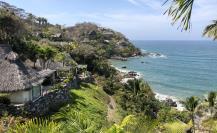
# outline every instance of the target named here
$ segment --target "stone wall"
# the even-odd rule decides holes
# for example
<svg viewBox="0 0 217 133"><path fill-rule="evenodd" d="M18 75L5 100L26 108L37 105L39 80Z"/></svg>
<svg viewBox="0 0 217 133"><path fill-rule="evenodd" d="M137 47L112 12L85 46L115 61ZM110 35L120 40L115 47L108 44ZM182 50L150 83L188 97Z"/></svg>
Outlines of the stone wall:
<svg viewBox="0 0 217 133"><path fill-rule="evenodd" d="M27 103L24 107L25 112L26 110L27 115L43 116L45 115L52 114L50 113L58 111L59 108L70 101L70 94L68 90L66 89L62 89L60 90L56 90L58 91L51 92L34 102L31 102Z"/></svg>
<svg viewBox="0 0 217 133"><path fill-rule="evenodd" d="M53 113L54 112L58 111L58 109L69 102L70 102L70 95L69 90L65 89L60 89L62 90L57 90L49 93L45 95L37 100L33 102L26 103L25 105L17 107L12 105L6 105L0 104L0 112L1 116L6 110L8 113L9 114L17 116L26 116L30 117L37 116L45 116Z"/></svg>

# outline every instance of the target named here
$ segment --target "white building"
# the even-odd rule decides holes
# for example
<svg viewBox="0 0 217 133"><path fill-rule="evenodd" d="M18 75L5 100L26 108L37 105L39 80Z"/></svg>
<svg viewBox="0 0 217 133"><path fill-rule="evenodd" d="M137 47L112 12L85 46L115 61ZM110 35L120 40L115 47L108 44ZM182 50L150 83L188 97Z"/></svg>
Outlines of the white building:
<svg viewBox="0 0 217 133"><path fill-rule="evenodd" d="M50 69L37 72L36 70L29 68L22 63L19 59L17 54L13 52L9 46L7 45L0 44L0 93L7 93L11 103L16 104L21 104L38 99L42 95L42 91L43 87L42 84L45 80L46 79L52 77L53 80L55 72L56 71Z"/></svg>

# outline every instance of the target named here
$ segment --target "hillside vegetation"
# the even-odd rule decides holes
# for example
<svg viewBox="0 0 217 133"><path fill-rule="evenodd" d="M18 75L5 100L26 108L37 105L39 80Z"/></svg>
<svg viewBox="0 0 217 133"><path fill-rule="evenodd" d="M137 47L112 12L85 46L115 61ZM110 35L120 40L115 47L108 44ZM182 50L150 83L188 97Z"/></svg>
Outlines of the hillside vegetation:
<svg viewBox="0 0 217 133"><path fill-rule="evenodd" d="M155 98L155 95L148 83L141 79L137 79L129 80L126 84L120 83L122 76L116 69L112 67L108 60L112 57L128 57L141 55L140 50L135 47L124 35L111 29L102 27L92 23L81 23L70 27L66 27L56 24L50 24L46 18L36 16L21 9L4 2L0 2L0 44L6 44L11 46L25 65L35 70L41 70L51 68L51 63L58 63L72 68L72 72L63 74L66 79L61 82L67 83L73 80L74 74L79 63L80 64L87 66L87 70L91 75L94 81L87 83L81 82L77 88L73 87L68 87L71 97L71 101L66 105L57 109L58 110L49 116L28 118L21 116L11 116L6 112L0 116L0 132L18 133L22 132L27 133L56 133L60 132L67 133L76 133L74 132L87 133L101 132L110 133L150 133L161 132L165 133L200 132L216 132L217 112L216 92L211 92L207 100L200 99L196 97L190 97L183 103L186 107L186 111L179 111L169 105L165 102L161 102ZM60 84L56 84L52 89L58 90L64 87ZM113 109L112 120L108 120L109 109ZM115 106L111 105L111 101ZM4 95L0 94L0 97Z"/></svg>

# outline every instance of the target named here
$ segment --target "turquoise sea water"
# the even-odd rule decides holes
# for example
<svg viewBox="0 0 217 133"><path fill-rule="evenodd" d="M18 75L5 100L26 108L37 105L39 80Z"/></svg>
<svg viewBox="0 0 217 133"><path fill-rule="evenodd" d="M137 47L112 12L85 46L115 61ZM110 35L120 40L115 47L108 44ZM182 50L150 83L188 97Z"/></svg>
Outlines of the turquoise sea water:
<svg viewBox="0 0 217 133"><path fill-rule="evenodd" d="M159 93L176 97L182 99L193 95L202 97L206 95L210 91L217 91L217 42L209 41L134 41L135 46L141 49L145 52L156 52L164 55L160 57L151 56L147 57L134 57L125 62L121 61L112 61L113 65L119 68L123 66L127 66L127 69L136 71L142 74L144 79L149 82L154 91Z"/></svg>

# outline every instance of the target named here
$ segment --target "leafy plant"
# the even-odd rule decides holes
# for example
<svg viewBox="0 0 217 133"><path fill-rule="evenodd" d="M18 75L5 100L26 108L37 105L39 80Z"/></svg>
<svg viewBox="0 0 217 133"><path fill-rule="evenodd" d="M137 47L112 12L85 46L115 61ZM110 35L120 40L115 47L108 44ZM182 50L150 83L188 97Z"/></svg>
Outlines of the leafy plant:
<svg viewBox="0 0 217 133"><path fill-rule="evenodd" d="M3 104L9 105L11 102L9 98L5 96L0 96L0 103Z"/></svg>
<svg viewBox="0 0 217 133"><path fill-rule="evenodd" d="M208 99L209 105L211 109L211 116L213 112L213 108L215 104L216 96L216 92L210 92L208 96Z"/></svg>
<svg viewBox="0 0 217 133"><path fill-rule="evenodd" d="M60 126L56 123L55 122L42 119L33 119L27 122L22 124L18 124L14 127L10 128L8 131L8 133L49 133L47 132L51 133L55 133L60 132Z"/></svg>
<svg viewBox="0 0 217 133"><path fill-rule="evenodd" d="M193 96L188 98L187 97L185 104L186 109L191 112L191 118L193 125L193 132L195 132L195 125L194 116L195 110L199 104L199 98Z"/></svg>
<svg viewBox="0 0 217 133"><path fill-rule="evenodd" d="M191 19L193 7L195 0L166 0L165 3L171 2L171 4L169 8L168 8L164 14L166 14L172 18L172 24L174 24L180 21L180 23L179 27L182 27L183 30L189 30L191 27ZM204 30L203 35L214 39L215 41L217 38L217 20L213 20L213 24L208 25Z"/></svg>
<svg viewBox="0 0 217 133"><path fill-rule="evenodd" d="M67 110L63 111L62 111L56 115L55 116L54 120L60 121L61 129L63 132L72 133L78 132L83 133L89 133L94 132L96 128L94 124L91 120L87 119L86 115L83 114L79 112L70 110L71 111L65 111Z"/></svg>
<svg viewBox="0 0 217 133"><path fill-rule="evenodd" d="M136 124L136 120L135 116L131 115L127 116L126 116L120 124L115 124L105 132L108 133L124 133L126 131L126 127L130 126L134 126Z"/></svg>
<svg viewBox="0 0 217 133"><path fill-rule="evenodd" d="M175 121L177 122L172 122L164 124L164 128L163 132L168 133L186 133L187 130L190 129L191 126L187 124L181 122Z"/></svg>

